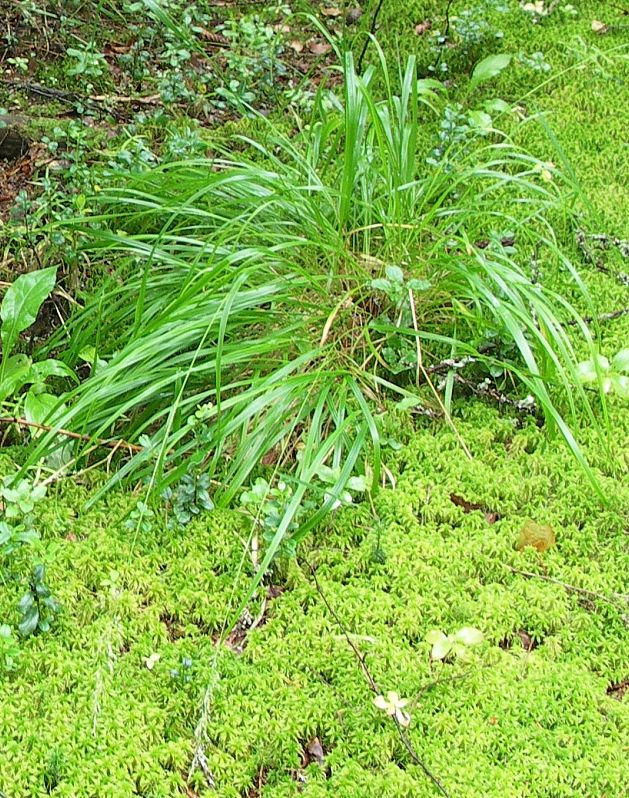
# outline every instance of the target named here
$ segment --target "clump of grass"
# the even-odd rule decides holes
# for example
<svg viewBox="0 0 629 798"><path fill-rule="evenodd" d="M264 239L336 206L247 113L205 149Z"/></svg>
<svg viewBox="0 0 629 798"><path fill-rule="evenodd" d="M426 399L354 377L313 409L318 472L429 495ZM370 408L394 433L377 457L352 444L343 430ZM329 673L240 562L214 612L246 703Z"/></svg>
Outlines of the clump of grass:
<svg viewBox="0 0 629 798"><path fill-rule="evenodd" d="M418 81L413 57L394 79L380 50L380 64L359 75L349 54L345 56L343 98L320 91L310 121L293 136L268 123L264 140L243 139L248 152L237 160L224 151L216 157L165 165L99 196L99 214L78 222L91 257L116 263L119 274L70 323L66 359L75 366L90 346L91 376L64 397L64 409L54 417L56 424L95 438L120 437L143 444L143 451L128 460L111 482L134 475L159 485L177 480L194 464L215 480L217 505L229 504L267 453L275 452L276 469L292 470L297 485L261 568L265 567L281 543L313 479L325 464L339 470L337 482L298 534L318 522L333 505L352 473L368 474L374 491L379 483L380 445L375 409L386 395L401 397L418 391L430 359L470 354L486 365L497 365L535 397L548 422L561 431L584 470L590 473L561 408L576 416L578 403L595 420L589 402L575 375L576 358L563 322L569 319L588 340L587 328L567 300L535 283L527 272L527 253L540 251L569 271L579 291L579 278L557 245L548 217L568 217L570 188L557 171L550 180L539 162L496 130L448 156L446 164L428 168L420 145L422 128L440 102L434 82ZM416 355L408 373L394 376L383 352L393 339L404 342ZM509 228L519 248L480 245L478 241ZM495 353L480 346L486 332L510 345ZM34 459L55 444L54 430L34 449ZM383 290L385 275L396 275L394 290Z"/></svg>

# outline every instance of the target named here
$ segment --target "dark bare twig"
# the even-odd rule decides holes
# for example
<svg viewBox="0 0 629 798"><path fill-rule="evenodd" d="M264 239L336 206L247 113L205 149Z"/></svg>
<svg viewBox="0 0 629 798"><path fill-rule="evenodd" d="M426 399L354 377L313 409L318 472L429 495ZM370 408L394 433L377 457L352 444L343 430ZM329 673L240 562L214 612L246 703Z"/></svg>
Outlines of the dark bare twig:
<svg viewBox="0 0 629 798"><path fill-rule="evenodd" d="M370 36L367 36L357 62L357 70L359 74L362 72L363 63L370 41ZM373 15L370 30L370 35L374 35L376 30L378 16L383 6L384 0L379 0L375 11Z"/></svg>
<svg viewBox="0 0 629 798"><path fill-rule="evenodd" d="M435 61L432 67L433 71L435 71L441 62L444 48L445 48L450 28L450 13L454 0L448 0L445 10L444 15L445 20L443 36L443 46L439 50Z"/></svg>
<svg viewBox="0 0 629 798"><path fill-rule="evenodd" d="M28 427L40 430L46 432L54 432L59 435L73 439L91 443L95 443L99 446L106 448L117 449L124 448L136 453L143 451L143 447L120 439L112 441L100 439L95 439L91 436L78 433L64 429L57 429L52 426L41 424L18 417L0 417L0 425L16 424L18 426Z"/></svg>
<svg viewBox="0 0 629 798"><path fill-rule="evenodd" d="M623 308L617 310L601 314L595 317L590 316L586 316L581 319L585 324L590 324L596 321L599 323L610 321L629 315L629 308ZM565 322L565 326L573 326L579 323L579 320L573 319Z"/></svg>
<svg viewBox="0 0 629 798"><path fill-rule="evenodd" d="M22 81L5 78L1 78L0 82L11 88L24 91L51 99L62 101L73 104L81 98L70 92L44 86L40 84L28 81Z"/></svg>
<svg viewBox="0 0 629 798"><path fill-rule="evenodd" d="M535 413L536 405L534 398L530 395L520 400L512 398L496 389L487 378L479 383L477 383L463 377L459 373L454 373L454 380L467 388L475 395L491 399L501 406L508 406L520 413L525 415L529 415Z"/></svg>
<svg viewBox="0 0 629 798"><path fill-rule="evenodd" d="M330 613L356 658L370 688L375 695L381 695L381 691L370 672L365 659L365 655L360 652L337 613L330 603L322 589L313 566L305 560L312 576L315 587L326 608ZM406 732L396 717L392 715L392 719L395 724L401 741L414 764L418 765L443 796L449 798L449 794L441 782L428 767L415 750Z"/></svg>
<svg viewBox="0 0 629 798"><path fill-rule="evenodd" d="M578 230L575 235L577 245L583 254L585 261L592 264L596 269L608 275L612 276L612 271L606 266L601 258L593 251L588 242L598 244L600 249L607 250L612 246L618 249L620 255L624 258L629 258L629 241L624 240L604 234L595 234L587 235L583 230ZM618 273L613 275L620 284L629 288L629 275L622 273Z"/></svg>
<svg viewBox="0 0 629 798"><path fill-rule="evenodd" d="M529 578L539 579L562 587L569 592L575 592L594 599L600 600L613 605L617 606L618 602L623 602L629 605L629 594L614 593L607 595L576 586L545 575L521 570L513 567L507 564L503 563L504 567L516 574Z"/></svg>

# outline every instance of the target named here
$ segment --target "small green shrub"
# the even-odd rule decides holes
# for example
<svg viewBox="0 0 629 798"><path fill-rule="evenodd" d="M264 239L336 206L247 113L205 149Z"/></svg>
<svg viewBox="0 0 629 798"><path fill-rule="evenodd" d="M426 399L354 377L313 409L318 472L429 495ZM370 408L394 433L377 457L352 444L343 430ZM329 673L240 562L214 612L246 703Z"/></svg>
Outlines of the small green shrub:
<svg viewBox="0 0 629 798"><path fill-rule="evenodd" d="M22 637L28 637L39 632L48 632L60 610L59 602L55 598L45 580L45 571L44 566L40 564L33 569L29 582L29 587L27 591L22 597L18 606L20 617L18 628Z"/></svg>
<svg viewBox="0 0 629 798"><path fill-rule="evenodd" d="M12 354L20 335L33 324L42 305L54 288L56 279L56 269L48 268L21 275L9 286L0 307L2 350L2 357L0 361L0 402L10 407L15 416L23 412L28 422L43 424L58 406L58 398L47 390L45 382L51 377L74 377L73 372L59 360L51 358L35 362L25 354ZM27 393L22 395L21 390L28 385Z"/></svg>

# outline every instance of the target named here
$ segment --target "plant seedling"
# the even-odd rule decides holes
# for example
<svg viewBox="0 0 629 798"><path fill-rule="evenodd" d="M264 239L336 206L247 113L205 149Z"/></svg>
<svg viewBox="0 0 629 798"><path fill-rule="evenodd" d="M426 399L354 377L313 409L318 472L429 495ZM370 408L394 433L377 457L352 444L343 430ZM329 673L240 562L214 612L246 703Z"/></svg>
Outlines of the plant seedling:
<svg viewBox="0 0 629 798"><path fill-rule="evenodd" d="M20 654L20 650L16 642L11 629L8 625L2 624L0 627L0 671L10 672L16 670L17 666L17 661Z"/></svg>
<svg viewBox="0 0 629 798"><path fill-rule="evenodd" d="M449 658L458 658L464 660L468 657L468 647L480 644L483 640L483 633L478 629L471 627L463 627L454 634L449 636L439 630L433 630L427 633L426 637L426 641L432 645L430 656L432 660L439 661L443 661Z"/></svg>
<svg viewBox="0 0 629 798"><path fill-rule="evenodd" d="M38 632L45 632L49 631L54 620L60 609L58 601L54 598L50 589L44 580L45 574L45 567L40 564L34 568L29 584L29 588L20 601L18 607L21 617L18 628L23 637L28 637Z"/></svg>
<svg viewBox="0 0 629 798"><path fill-rule="evenodd" d="M629 398L629 360L629 347L618 351L610 362L608 358L599 354L587 361L580 362L577 367L577 375L582 384L600 383L605 394L612 392L625 399Z"/></svg>

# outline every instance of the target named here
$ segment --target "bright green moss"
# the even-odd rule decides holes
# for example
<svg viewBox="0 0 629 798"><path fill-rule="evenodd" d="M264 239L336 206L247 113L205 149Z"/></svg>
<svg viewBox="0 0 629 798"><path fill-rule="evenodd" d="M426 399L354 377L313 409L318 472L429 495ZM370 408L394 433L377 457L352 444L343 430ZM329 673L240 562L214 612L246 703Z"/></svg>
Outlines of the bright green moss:
<svg viewBox="0 0 629 798"><path fill-rule="evenodd" d="M537 427L515 430L511 422L478 405L471 405L458 427L476 458L468 462L448 428L416 433L398 457L398 489L380 493L376 503L386 561L380 565L371 557L377 533L363 507L345 511L308 544L307 557L316 567L323 589L361 648L379 685L415 699L411 736L418 750L456 796L542 796L621 795L628 776L629 708L606 693L609 684L622 681L629 671L627 626L620 606L584 598L558 585L513 574L505 566L542 573L605 595L625 590L629 564L625 528L628 488L608 480L610 507L601 509L563 447L547 445ZM262 770L266 775L265 796L311 795L431 796L431 787L400 745L393 728L375 708L356 662L302 567L294 562L286 573L286 591L272 602L267 623L251 632L245 653L221 652L216 663L213 639L229 614L228 604L243 551L236 529L243 524L238 514L209 515L175 536L158 522L151 533L135 536L122 523L131 506L124 494L111 495L102 509L80 513L83 491L71 487L47 498L40 517L45 534L40 551L49 568L49 580L66 609L51 634L24 642L20 672L1 681L0 733L6 755L0 762L0 785L10 796L42 796L51 751L59 751L57 796L176 796L190 762L202 689L219 672L208 721L208 760L221 796L246 796ZM424 636L431 627L452 631L466 624L480 627L487 637L471 664L444 665L442 682L435 685ZM544 554L513 550L520 526L528 518L554 524L558 545ZM316 734L326 747L330 779L311 764L302 793L294 780L305 743ZM491 526L479 511L467 513L449 500L452 492L502 514ZM170 676L184 656L193 659L192 682L182 685ZM15 595L7 589L0 598L2 616L12 618ZM522 629L537 643L527 654L517 634ZM144 662L153 652L161 655L151 671Z"/></svg>

